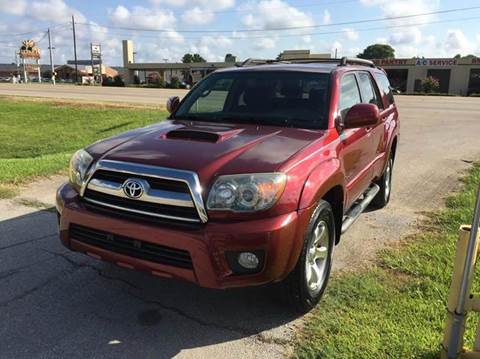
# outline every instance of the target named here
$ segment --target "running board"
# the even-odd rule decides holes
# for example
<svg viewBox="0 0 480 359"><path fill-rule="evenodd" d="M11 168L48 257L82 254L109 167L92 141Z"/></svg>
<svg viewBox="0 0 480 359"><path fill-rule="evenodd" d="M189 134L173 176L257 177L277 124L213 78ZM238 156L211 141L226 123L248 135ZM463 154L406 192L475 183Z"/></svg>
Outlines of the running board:
<svg viewBox="0 0 480 359"><path fill-rule="evenodd" d="M375 197L381 188L376 184L372 184L368 189L363 195L363 200L357 200L344 216L342 227L342 234L346 232L351 226L359 217L363 211L367 208L370 203Z"/></svg>

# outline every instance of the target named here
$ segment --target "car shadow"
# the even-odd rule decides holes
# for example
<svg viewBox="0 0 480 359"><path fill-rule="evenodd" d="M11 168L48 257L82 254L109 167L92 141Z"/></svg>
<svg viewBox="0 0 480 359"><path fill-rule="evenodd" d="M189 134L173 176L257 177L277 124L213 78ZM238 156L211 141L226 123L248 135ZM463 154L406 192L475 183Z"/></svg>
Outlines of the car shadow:
<svg viewBox="0 0 480 359"><path fill-rule="evenodd" d="M62 246L57 236L56 215L46 209L0 222L0 323L0 345L2 356L19 358L54 357L84 358L89 357L148 357L163 358L172 357L188 349L202 348L212 355L217 355L211 346L218 344L224 348L219 351L229 355L234 346L233 341L249 337L270 344L289 337L289 328L283 325L296 319L282 300L282 289L278 286L222 290L203 289L189 283L159 278L145 273L129 270L70 251ZM246 353L239 352L231 356L241 356ZM269 340L265 340L265 331L269 333ZM199 353L192 356L205 356Z"/></svg>

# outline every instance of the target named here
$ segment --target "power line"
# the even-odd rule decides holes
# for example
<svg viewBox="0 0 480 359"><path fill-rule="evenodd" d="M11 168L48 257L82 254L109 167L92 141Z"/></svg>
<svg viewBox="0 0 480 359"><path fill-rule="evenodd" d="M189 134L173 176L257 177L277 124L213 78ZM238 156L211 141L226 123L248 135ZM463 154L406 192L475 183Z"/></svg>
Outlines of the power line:
<svg viewBox="0 0 480 359"><path fill-rule="evenodd" d="M310 33L294 34L286 34L274 35L275 38L285 38L309 36L316 36L338 34L347 33L352 30L356 32L366 32L387 29L402 28L414 26L419 26L444 23L452 23L462 21L480 20L480 15L475 17L466 17L462 18L438 20L425 22L414 22L406 24L392 25L381 26L357 29L345 29ZM248 40L255 39L272 38L272 35L261 35L259 36L249 36L247 37L231 36L226 37L234 40ZM139 36L142 38L169 39L169 36L143 34ZM203 38L200 36L185 36L184 39L193 40L199 40ZM129 36L131 34L111 34L121 37Z"/></svg>
<svg viewBox="0 0 480 359"><path fill-rule="evenodd" d="M480 9L480 6L473 6L471 7L457 8L407 15L386 17L382 18L369 19L350 21L340 22L328 24L323 24L299 26L287 27L281 27L266 29L248 29L212 30L214 29L206 30L185 30L163 29L147 29L118 26L109 26L91 23L75 23L80 25L102 27L110 29L117 29L130 31L149 32L154 32L165 33L174 31L178 33L230 33L235 32L239 33L257 32L286 31L284 30L299 30L326 27L341 26L383 21L398 20L433 15L476 10Z"/></svg>
<svg viewBox="0 0 480 359"><path fill-rule="evenodd" d="M33 34L42 33L46 32L48 27L40 29L39 29L26 32L22 33L0 33L0 36L13 37L23 36ZM51 26L49 27L53 29L55 28L64 27L66 23L61 23L63 24L59 24Z"/></svg>

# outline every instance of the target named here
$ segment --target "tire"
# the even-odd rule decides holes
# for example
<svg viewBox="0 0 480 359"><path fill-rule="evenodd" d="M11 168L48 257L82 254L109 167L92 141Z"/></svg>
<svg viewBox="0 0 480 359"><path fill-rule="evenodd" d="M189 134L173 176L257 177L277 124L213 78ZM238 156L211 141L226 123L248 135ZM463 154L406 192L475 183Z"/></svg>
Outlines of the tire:
<svg viewBox="0 0 480 359"><path fill-rule="evenodd" d="M393 164L394 163L393 156L390 156L386 167L382 176L375 182L380 188L380 190L372 201L373 206L378 209L383 208L389 203L391 195L392 182Z"/></svg>
<svg viewBox="0 0 480 359"><path fill-rule="evenodd" d="M335 226L334 215L331 206L328 202L321 200L315 210L307 227L304 237L303 247L297 263L294 269L284 281L287 297L293 310L298 313L305 313L311 310L320 300L324 292L327 285L331 270L332 262L332 256L335 243Z"/></svg>

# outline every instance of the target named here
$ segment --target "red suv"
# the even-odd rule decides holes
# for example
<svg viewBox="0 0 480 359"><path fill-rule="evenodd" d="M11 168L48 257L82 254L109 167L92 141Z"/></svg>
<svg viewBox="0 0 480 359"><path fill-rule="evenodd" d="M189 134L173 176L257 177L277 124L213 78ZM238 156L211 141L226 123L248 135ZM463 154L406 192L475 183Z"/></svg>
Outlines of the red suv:
<svg viewBox="0 0 480 359"><path fill-rule="evenodd" d="M333 250L341 236L371 202L377 208L385 206L390 199L392 171L398 139L399 120L391 89L385 73L368 60L344 59L323 61L313 60L245 65L215 72L196 85L182 100L172 97L166 105L171 113L169 118L154 125L130 131L95 143L77 152L70 162L70 180L59 188L57 195L61 242L69 248L128 268L147 271L157 276L183 279L211 289L257 285L283 281L288 289L288 295L297 310L308 311L319 301L325 289L331 269Z"/></svg>

